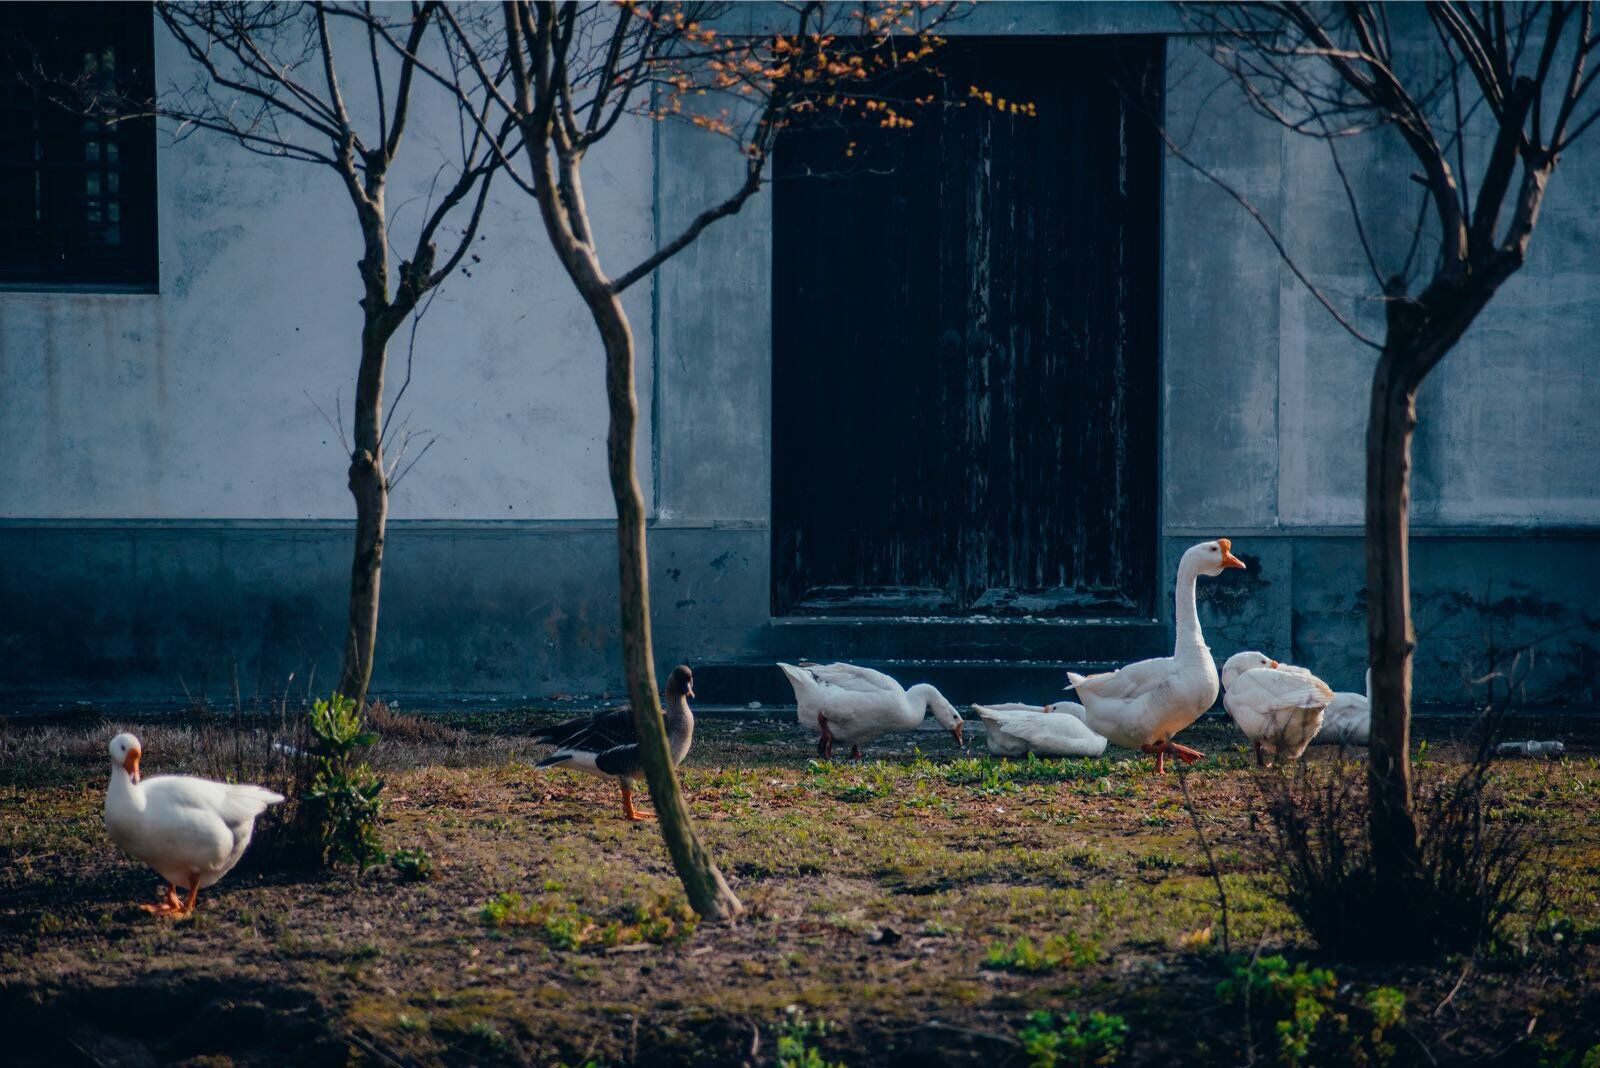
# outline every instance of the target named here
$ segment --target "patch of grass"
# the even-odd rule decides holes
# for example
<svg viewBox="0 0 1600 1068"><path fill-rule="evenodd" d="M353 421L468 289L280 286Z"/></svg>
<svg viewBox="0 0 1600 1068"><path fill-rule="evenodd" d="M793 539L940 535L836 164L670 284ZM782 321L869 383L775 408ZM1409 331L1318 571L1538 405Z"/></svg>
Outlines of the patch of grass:
<svg viewBox="0 0 1600 1068"><path fill-rule="evenodd" d="M661 894L644 903L628 902L601 916L592 915L556 889L527 900L519 892L504 892L486 902L478 911L481 923L495 929L522 927L537 929L552 948L567 951L644 943L665 945L681 943L692 935L699 920L685 902Z"/></svg>
<svg viewBox="0 0 1600 1068"><path fill-rule="evenodd" d="M1129 1032L1129 1027L1122 1016L1095 1010L1084 1016L1072 1011L1059 1017L1043 1010L1031 1013L1017 1035L1032 1068L1066 1068L1070 1066L1111 1065L1120 1057Z"/></svg>
<svg viewBox="0 0 1600 1068"><path fill-rule="evenodd" d="M1078 969L1094 965L1102 959L1103 952L1098 940L1069 931L1066 935L1050 935L1037 945L1028 935L1022 935L1010 942L995 942L989 947L983 964L983 968L1030 974L1043 974L1066 968Z"/></svg>

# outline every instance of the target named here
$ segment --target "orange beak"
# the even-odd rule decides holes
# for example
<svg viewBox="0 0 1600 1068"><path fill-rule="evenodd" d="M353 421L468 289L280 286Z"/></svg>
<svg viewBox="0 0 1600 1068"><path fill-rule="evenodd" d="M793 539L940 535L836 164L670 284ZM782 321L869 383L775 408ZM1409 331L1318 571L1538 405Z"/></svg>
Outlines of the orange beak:
<svg viewBox="0 0 1600 1068"><path fill-rule="evenodd" d="M124 770L128 773L132 782L136 784L140 782L139 761L141 754L140 750L132 749L126 756L123 763Z"/></svg>
<svg viewBox="0 0 1600 1068"><path fill-rule="evenodd" d="M1227 538L1218 538L1218 544L1222 552L1221 566L1225 568L1231 568L1246 569L1246 564L1231 553L1231 540Z"/></svg>
<svg viewBox="0 0 1600 1068"><path fill-rule="evenodd" d="M1277 669L1280 665L1278 661L1274 660L1270 660L1270 665L1273 669Z"/></svg>
<svg viewBox="0 0 1600 1068"><path fill-rule="evenodd" d="M958 744L964 747L963 730L963 721L958 720L952 729L953 735Z"/></svg>

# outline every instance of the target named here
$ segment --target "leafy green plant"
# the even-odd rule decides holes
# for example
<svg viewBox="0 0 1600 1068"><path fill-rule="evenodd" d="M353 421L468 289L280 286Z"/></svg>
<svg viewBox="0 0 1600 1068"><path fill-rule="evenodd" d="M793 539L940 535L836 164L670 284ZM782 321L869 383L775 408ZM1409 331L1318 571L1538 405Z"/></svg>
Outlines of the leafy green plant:
<svg viewBox="0 0 1600 1068"><path fill-rule="evenodd" d="M789 1006L785 1016L778 1028L776 1046L776 1068L844 1068L843 1062L831 1062L826 1060L812 1043L812 1039L825 1037L830 1029L828 1022L821 1018L814 1020L807 1018L803 1010L797 1006Z"/></svg>
<svg viewBox="0 0 1600 1068"><path fill-rule="evenodd" d="M1353 1004L1343 1005L1337 1000L1338 979L1330 969L1309 967L1303 962L1291 966L1281 954L1233 963L1230 977L1218 984L1218 995L1225 1003L1247 1005L1247 1017L1271 1029L1280 1063L1289 1066L1335 1060L1352 1064L1386 1063L1396 1052L1386 1036L1404 1022L1405 993L1391 986L1376 986ZM1365 1030L1351 1025L1353 1015L1368 1022Z"/></svg>
<svg viewBox="0 0 1600 1068"><path fill-rule="evenodd" d="M402 881L413 882L427 881L431 879L432 873L431 858L427 852L420 848L403 847L394 851L389 857L389 863Z"/></svg>
<svg viewBox="0 0 1600 1068"><path fill-rule="evenodd" d="M1096 1010L1084 1016L1072 1011L1059 1018L1044 1010L1031 1013L1018 1035L1032 1068L1050 1068L1113 1064L1121 1053L1130 1029L1122 1016Z"/></svg>
<svg viewBox="0 0 1600 1068"><path fill-rule="evenodd" d="M1379 986L1368 992L1363 999L1363 1004L1371 1018L1371 1028L1368 1036L1374 1056L1381 1063L1393 1057L1395 1051L1392 1043L1387 1041L1386 1034L1403 1023L1405 1007L1405 995L1401 990L1387 986Z"/></svg>
<svg viewBox="0 0 1600 1068"><path fill-rule="evenodd" d="M1299 1065L1309 1058L1314 1034L1336 992L1337 982L1333 972L1323 968L1308 968L1304 961L1291 966L1280 954L1234 964L1231 977L1218 984L1218 995L1225 1003L1246 1004L1259 1015L1262 1008L1272 1024L1281 1063L1290 1066Z"/></svg>
<svg viewBox="0 0 1600 1068"><path fill-rule="evenodd" d="M304 797L315 832L319 858L324 865L355 864L359 873L386 856L378 834L383 780L376 778L367 764L358 757L359 752L377 740L377 734L366 729L365 717L353 700L335 692L329 699L315 701L309 719L312 737L313 773L309 789Z"/></svg>
<svg viewBox="0 0 1600 1068"><path fill-rule="evenodd" d="M1099 963L1103 954L1097 939L1069 931L1066 935L1050 935L1037 945L1028 935L1021 935L1012 942L992 943L987 952L983 967L994 970L1001 970L1031 974L1041 974L1055 971L1065 966L1080 968Z"/></svg>

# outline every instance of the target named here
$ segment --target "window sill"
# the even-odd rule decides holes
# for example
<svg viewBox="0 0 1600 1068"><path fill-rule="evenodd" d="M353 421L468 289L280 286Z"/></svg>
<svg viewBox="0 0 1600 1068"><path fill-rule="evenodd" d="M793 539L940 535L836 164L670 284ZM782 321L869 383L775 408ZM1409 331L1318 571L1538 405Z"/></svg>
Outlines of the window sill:
<svg viewBox="0 0 1600 1068"><path fill-rule="evenodd" d="M159 295L159 286L155 284L83 283L7 282L0 282L0 293L94 295Z"/></svg>

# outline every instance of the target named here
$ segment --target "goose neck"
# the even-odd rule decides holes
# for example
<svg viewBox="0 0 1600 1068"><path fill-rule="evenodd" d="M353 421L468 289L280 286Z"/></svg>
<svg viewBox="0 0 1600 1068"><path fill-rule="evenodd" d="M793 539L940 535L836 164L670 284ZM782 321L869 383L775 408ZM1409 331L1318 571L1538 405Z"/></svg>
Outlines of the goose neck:
<svg viewBox="0 0 1600 1068"><path fill-rule="evenodd" d="M108 788L108 800L114 801L139 811L145 809L145 799L142 789L132 781L128 772L120 766L114 764Z"/></svg>
<svg viewBox="0 0 1600 1068"><path fill-rule="evenodd" d="M1196 603L1196 588L1197 572L1193 569L1184 567L1179 570L1175 592L1175 612L1176 652L1181 654L1184 650L1205 649Z"/></svg>

